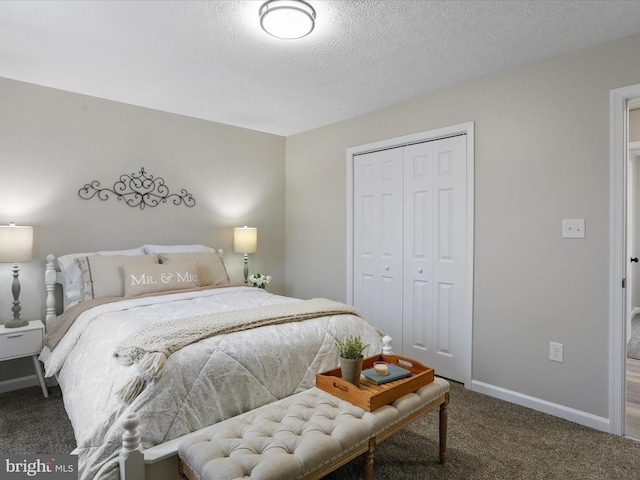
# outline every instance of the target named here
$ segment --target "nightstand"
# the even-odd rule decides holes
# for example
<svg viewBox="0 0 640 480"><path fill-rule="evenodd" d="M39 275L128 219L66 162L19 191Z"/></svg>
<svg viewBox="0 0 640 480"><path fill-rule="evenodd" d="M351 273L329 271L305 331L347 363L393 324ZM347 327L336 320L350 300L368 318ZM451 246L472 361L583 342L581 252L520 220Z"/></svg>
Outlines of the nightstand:
<svg viewBox="0 0 640 480"><path fill-rule="evenodd" d="M28 325L23 327L7 328L3 325L0 325L0 361L8 360L30 356L32 357L36 373L45 398L49 396L47 387L45 382L41 364L38 357L42 349L44 332L44 324L39 320L30 321Z"/></svg>

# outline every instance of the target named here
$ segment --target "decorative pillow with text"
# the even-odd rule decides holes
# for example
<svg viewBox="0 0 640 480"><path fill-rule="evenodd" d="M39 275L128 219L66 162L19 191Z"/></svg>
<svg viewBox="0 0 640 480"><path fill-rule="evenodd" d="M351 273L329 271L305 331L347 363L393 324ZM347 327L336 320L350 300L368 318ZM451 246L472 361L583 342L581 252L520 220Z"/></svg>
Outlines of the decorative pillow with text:
<svg viewBox="0 0 640 480"><path fill-rule="evenodd" d="M187 262L196 262L198 265L198 269L201 286L229 284L229 277L221 257L215 252L190 252L188 253L159 253L159 259L160 263L168 265L180 264Z"/></svg>
<svg viewBox="0 0 640 480"><path fill-rule="evenodd" d="M168 265L164 264L124 264L124 296L127 297L137 296L142 294L194 288L200 286L198 271L198 265L194 262L189 263L173 264Z"/></svg>

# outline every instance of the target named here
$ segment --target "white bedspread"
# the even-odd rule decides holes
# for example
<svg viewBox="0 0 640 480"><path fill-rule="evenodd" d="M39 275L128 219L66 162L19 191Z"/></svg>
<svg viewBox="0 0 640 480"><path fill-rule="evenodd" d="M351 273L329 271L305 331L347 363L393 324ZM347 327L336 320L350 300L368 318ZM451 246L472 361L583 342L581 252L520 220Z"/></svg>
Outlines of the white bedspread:
<svg viewBox="0 0 640 480"><path fill-rule="evenodd" d="M294 301L298 300L271 294L261 289L246 287L232 287L111 303L90 309L78 318L58 345L45 359L46 376L56 375L63 392L66 409L75 431L78 448L73 452L79 455L80 479L119 479L118 460L122 434L121 417L132 409L141 417L140 431L143 447L147 448L312 387L317 373L337 366L337 354L333 339L360 334L366 344L372 344L365 355L381 353L382 341L376 330L359 317L352 315L338 315L279 325L270 326L213 337L188 346L173 354L168 360L165 373L128 406L115 394L136 372L136 367L120 365L113 355L116 345L126 336L151 323L168 319L185 318L214 311L228 311Z"/></svg>

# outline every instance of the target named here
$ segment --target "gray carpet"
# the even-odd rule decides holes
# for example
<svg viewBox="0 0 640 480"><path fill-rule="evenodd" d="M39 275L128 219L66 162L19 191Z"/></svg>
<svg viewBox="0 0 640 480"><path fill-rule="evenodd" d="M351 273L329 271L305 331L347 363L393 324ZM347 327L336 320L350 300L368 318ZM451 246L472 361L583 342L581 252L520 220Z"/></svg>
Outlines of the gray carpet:
<svg viewBox="0 0 640 480"><path fill-rule="evenodd" d="M49 398L45 399L39 386L0 394L0 454L69 454L76 446L73 432L62 402L62 397L59 387L49 388Z"/></svg>
<svg viewBox="0 0 640 480"><path fill-rule="evenodd" d="M424 479L461 480L514 480L518 479L563 480L640 480L640 443L601 432L464 389L459 384L452 384L451 400L449 412L448 461L444 467L438 463L438 413L433 411L378 446L375 462L375 479L380 480L420 480ZM75 446L73 434L64 410L59 388L52 388L50 399L43 400L39 386L18 391L0 394L0 453L69 453ZM361 458L355 460L326 477L326 480L361 480Z"/></svg>
<svg viewBox="0 0 640 480"><path fill-rule="evenodd" d="M640 315L636 315L632 318L631 325L631 337L627 345L627 358L635 359L640 360Z"/></svg>

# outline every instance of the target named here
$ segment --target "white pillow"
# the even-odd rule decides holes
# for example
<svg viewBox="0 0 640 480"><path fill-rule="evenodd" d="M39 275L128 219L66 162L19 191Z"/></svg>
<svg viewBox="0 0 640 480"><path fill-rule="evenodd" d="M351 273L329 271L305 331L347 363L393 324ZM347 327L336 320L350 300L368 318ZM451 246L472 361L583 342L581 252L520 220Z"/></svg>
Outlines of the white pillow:
<svg viewBox="0 0 640 480"><path fill-rule="evenodd" d="M145 255L145 250L143 246L138 248L114 251L106 251L83 253L74 253L61 256L57 258L58 264L60 268L61 272L64 276L65 288L65 294L69 302L79 302L82 298L82 271L80 267L75 261L76 258L85 257L98 254L101 255Z"/></svg>
<svg viewBox="0 0 640 480"><path fill-rule="evenodd" d="M155 253L179 253L202 252L212 252L216 251L212 248L204 245L144 245L144 249L146 254Z"/></svg>

